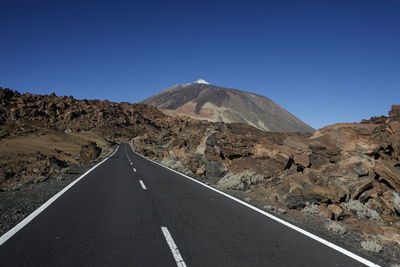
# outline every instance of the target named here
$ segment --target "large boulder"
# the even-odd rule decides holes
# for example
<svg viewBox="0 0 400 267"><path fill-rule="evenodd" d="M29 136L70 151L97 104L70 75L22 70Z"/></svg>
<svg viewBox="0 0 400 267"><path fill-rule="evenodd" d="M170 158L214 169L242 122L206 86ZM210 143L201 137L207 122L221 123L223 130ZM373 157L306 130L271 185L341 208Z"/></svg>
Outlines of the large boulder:
<svg viewBox="0 0 400 267"><path fill-rule="evenodd" d="M322 174L322 172L313 170L306 169L304 173L299 172L285 177L282 177L280 181L273 189L276 193L276 198L282 202L290 208L296 209L305 207L307 203L313 204L330 203L339 203L345 199L347 195L347 191L338 183L327 179Z"/></svg>
<svg viewBox="0 0 400 267"><path fill-rule="evenodd" d="M95 142L89 142L91 143L82 146L80 153L80 157L82 162L86 164L89 163L100 156L102 150L100 146L99 148Z"/></svg>

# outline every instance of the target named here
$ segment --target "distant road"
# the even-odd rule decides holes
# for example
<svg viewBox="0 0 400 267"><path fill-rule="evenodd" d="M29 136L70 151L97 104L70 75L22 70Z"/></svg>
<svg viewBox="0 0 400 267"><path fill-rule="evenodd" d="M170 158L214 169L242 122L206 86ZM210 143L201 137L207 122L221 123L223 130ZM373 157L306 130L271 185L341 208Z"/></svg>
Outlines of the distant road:
<svg viewBox="0 0 400 267"><path fill-rule="evenodd" d="M134 153L128 144L122 144L113 156L94 169L62 195L24 227L17 232L0 247L0 266L171 266L351 266L365 266L359 262L246 206L185 177L158 165Z"/></svg>

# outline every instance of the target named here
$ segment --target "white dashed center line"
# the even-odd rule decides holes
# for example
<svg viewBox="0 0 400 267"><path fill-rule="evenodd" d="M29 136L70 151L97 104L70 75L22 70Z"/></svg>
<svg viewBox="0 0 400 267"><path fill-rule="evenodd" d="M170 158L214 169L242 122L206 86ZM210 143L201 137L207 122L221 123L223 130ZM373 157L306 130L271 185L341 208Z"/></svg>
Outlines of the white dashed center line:
<svg viewBox="0 0 400 267"><path fill-rule="evenodd" d="M133 171L136 172L136 170L137 169L133 168Z"/></svg>
<svg viewBox="0 0 400 267"><path fill-rule="evenodd" d="M139 182L144 190L148 189L147 188L141 179L140 181L139 179Z"/></svg>
<svg viewBox="0 0 400 267"><path fill-rule="evenodd" d="M186 267L186 265L175 243L170 233L167 228L168 227L161 227L161 229L168 244L178 267Z"/></svg>

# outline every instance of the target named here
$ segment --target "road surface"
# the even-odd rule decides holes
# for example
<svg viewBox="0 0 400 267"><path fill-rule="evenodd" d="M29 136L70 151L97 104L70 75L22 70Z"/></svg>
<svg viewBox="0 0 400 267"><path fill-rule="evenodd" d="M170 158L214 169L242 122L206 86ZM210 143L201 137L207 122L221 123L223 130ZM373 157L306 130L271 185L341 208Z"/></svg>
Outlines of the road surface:
<svg viewBox="0 0 400 267"><path fill-rule="evenodd" d="M128 144L122 144L115 153L68 190L24 227L17 232L0 247L0 266L7 266L251 266L364 266L360 262L269 218L262 214L202 185L158 165L134 153Z"/></svg>

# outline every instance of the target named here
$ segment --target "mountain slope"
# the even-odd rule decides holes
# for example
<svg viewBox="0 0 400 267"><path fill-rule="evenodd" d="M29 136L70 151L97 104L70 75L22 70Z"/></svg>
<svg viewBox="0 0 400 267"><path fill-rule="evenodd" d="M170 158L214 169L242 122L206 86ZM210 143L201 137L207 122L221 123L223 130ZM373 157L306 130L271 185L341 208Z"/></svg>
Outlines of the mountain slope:
<svg viewBox="0 0 400 267"><path fill-rule="evenodd" d="M157 107L163 110L167 115L186 115L196 119L205 119L211 121L219 121L231 123L238 122L248 124L263 130L278 132L313 132L314 129L277 104L267 97L239 90L221 87L212 85L201 79L192 83L173 86L143 101L143 103Z"/></svg>

